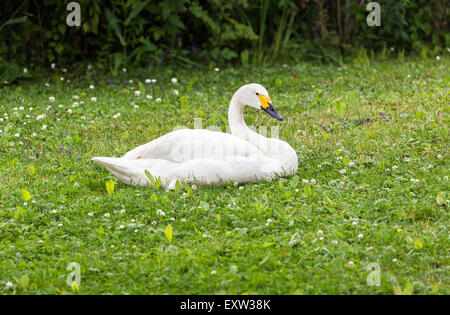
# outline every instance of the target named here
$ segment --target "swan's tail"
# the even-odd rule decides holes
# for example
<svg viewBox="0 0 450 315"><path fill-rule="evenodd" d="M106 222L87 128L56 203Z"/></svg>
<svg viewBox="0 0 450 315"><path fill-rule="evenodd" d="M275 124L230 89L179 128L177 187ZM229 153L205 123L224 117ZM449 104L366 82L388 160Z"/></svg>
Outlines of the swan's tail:
<svg viewBox="0 0 450 315"><path fill-rule="evenodd" d="M107 169L122 182L128 185L138 185L142 186L147 185L149 181L146 176L144 169L139 168L133 165L130 160L126 160L121 158L107 157L95 157L91 159L103 166Z"/></svg>

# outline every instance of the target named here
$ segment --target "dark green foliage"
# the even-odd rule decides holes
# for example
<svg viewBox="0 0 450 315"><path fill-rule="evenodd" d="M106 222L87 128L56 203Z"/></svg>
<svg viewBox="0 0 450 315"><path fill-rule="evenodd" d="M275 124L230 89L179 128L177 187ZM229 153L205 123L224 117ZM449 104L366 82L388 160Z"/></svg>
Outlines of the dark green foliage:
<svg viewBox="0 0 450 315"><path fill-rule="evenodd" d="M421 52L424 43L436 47L444 47L450 43L448 28L448 3L443 0L426 1L380 0L382 27L369 27L366 23L368 1L338 0L334 1L316 0L235 0L231 1L201 0L130 0L126 1L78 0L81 7L81 27L70 27L66 25L66 18L69 13L66 9L67 2L56 0L37 1L33 0L18 1L4 0L0 5L0 72L6 62L11 60L20 65L59 63L70 63L95 59L100 65L108 65L114 73L122 66L129 63L144 65L177 61L192 63L208 61L221 62L233 60L248 64L272 63L286 60L313 59L336 62L339 55L363 48L369 50L383 50L387 47L395 47L400 50Z"/></svg>

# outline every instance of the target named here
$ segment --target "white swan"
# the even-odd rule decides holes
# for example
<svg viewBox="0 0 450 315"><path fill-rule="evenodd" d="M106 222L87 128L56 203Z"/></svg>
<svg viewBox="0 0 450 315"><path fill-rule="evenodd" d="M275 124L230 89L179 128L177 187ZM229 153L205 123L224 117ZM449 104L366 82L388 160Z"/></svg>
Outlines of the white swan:
<svg viewBox="0 0 450 315"><path fill-rule="evenodd" d="M267 138L251 130L245 123L243 115L245 106L249 106L263 110L276 119L283 120L272 105L267 91L263 86L254 83L242 86L233 96L229 106L228 117L231 134L203 129L182 129L171 132L137 148L127 153L122 158L102 157L94 157L92 160L104 166L121 181L126 184L144 186L151 183L145 173L146 169L155 178L161 178L161 185L171 189L175 187L176 181L185 182L197 182L201 184L218 184L231 181L239 183L273 179L278 176L289 175L296 173L298 166L298 159L295 150L287 143L275 138Z"/></svg>

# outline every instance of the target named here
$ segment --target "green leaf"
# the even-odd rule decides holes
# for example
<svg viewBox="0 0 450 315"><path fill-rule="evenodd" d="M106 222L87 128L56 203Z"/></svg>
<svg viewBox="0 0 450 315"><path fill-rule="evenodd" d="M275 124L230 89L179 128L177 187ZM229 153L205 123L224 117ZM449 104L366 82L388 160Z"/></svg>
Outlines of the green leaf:
<svg viewBox="0 0 450 315"><path fill-rule="evenodd" d="M175 184L175 191L178 192L180 191L181 187L181 183L177 180Z"/></svg>
<svg viewBox="0 0 450 315"><path fill-rule="evenodd" d="M182 184L187 193L187 197L188 196L192 193L192 189L191 188L187 183L183 182L182 183Z"/></svg>
<svg viewBox="0 0 450 315"><path fill-rule="evenodd" d="M282 83L282 80L280 78L276 78L275 81L275 86L277 87L281 87Z"/></svg>
<svg viewBox="0 0 450 315"><path fill-rule="evenodd" d="M147 0L147 1L142 2L138 4L138 5L133 8L125 22L125 25L129 25L130 22L141 12L150 1L151 0Z"/></svg>
<svg viewBox="0 0 450 315"><path fill-rule="evenodd" d="M23 199L26 201L30 200L31 198L31 194L25 189L20 189L21 194Z"/></svg>
<svg viewBox="0 0 450 315"><path fill-rule="evenodd" d="M30 164L28 167L28 174L29 176L33 176L35 173L35 168L33 164Z"/></svg>
<svg viewBox="0 0 450 315"><path fill-rule="evenodd" d="M95 149L95 143L87 154L87 157L90 157L93 153Z"/></svg>
<svg viewBox="0 0 450 315"><path fill-rule="evenodd" d="M310 184L306 184L303 188L303 190L306 195L306 196L310 197L312 195L312 191L311 186Z"/></svg>
<svg viewBox="0 0 450 315"><path fill-rule="evenodd" d="M171 225L170 224L166 227L165 231L165 235L167 239L170 244L172 243L172 239L173 229Z"/></svg>
<svg viewBox="0 0 450 315"><path fill-rule="evenodd" d="M159 189L161 186L161 179L159 176L155 183L154 187L157 189Z"/></svg>
<svg viewBox="0 0 450 315"><path fill-rule="evenodd" d="M111 27L118 38L122 46L126 46L126 43L121 33L119 23L120 22L119 20L109 8L106 8L105 13L106 18L108 23Z"/></svg>
<svg viewBox="0 0 450 315"><path fill-rule="evenodd" d="M416 240L414 243L414 247L415 249L419 249L423 248L423 245L421 241L420 240Z"/></svg>
<svg viewBox="0 0 450 315"><path fill-rule="evenodd" d="M343 162L346 166L347 165L352 161L347 157L344 157Z"/></svg>
<svg viewBox="0 0 450 315"><path fill-rule="evenodd" d="M150 185L153 187L154 187L156 182L155 179L148 170L145 170L145 174L149 180L150 181Z"/></svg>
<svg viewBox="0 0 450 315"><path fill-rule="evenodd" d="M77 281L73 281L71 287L72 291L76 293L80 292L79 291L79 287L77 283L75 282Z"/></svg>
<svg viewBox="0 0 450 315"><path fill-rule="evenodd" d="M23 17L14 18L9 20L4 23L4 25L9 25L22 23L26 22L27 18L27 16L23 16Z"/></svg>
<svg viewBox="0 0 450 315"><path fill-rule="evenodd" d="M334 105L336 106L334 106L339 116L345 115L344 114L344 106L342 102L339 102Z"/></svg>
<svg viewBox="0 0 450 315"><path fill-rule="evenodd" d="M108 180L110 181L106 182L106 188L108 195L111 195L114 191L114 181L112 180Z"/></svg>

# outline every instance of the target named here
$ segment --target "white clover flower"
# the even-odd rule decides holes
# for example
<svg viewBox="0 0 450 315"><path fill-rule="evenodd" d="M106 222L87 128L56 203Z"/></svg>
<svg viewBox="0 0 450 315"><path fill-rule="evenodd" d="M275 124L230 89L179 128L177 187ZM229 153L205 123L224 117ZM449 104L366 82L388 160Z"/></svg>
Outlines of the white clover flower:
<svg viewBox="0 0 450 315"><path fill-rule="evenodd" d="M94 213L90 212L89 211L88 216L92 217L94 215L92 214Z"/></svg>
<svg viewBox="0 0 450 315"><path fill-rule="evenodd" d="M211 273L211 275L216 275L216 270L212 270Z"/></svg>
<svg viewBox="0 0 450 315"><path fill-rule="evenodd" d="M3 132L0 128L0 134L4 133Z"/></svg>
<svg viewBox="0 0 450 315"><path fill-rule="evenodd" d="M405 160L404 161L408 163L412 160L411 159L407 157L403 159Z"/></svg>
<svg viewBox="0 0 450 315"><path fill-rule="evenodd" d="M145 83L150 84L152 82L151 79L147 79L146 78Z"/></svg>
<svg viewBox="0 0 450 315"><path fill-rule="evenodd" d="M322 236L323 235L323 231L322 230L318 230L317 233L318 236Z"/></svg>
<svg viewBox="0 0 450 315"><path fill-rule="evenodd" d="M91 100L91 102L96 102L97 101L97 97L92 97Z"/></svg>
<svg viewBox="0 0 450 315"><path fill-rule="evenodd" d="M359 234L357 237L360 239L363 239L364 237L364 235L363 234Z"/></svg>
<svg viewBox="0 0 450 315"><path fill-rule="evenodd" d="M91 89L95 89L95 86L94 85L90 85L89 88Z"/></svg>
<svg viewBox="0 0 450 315"><path fill-rule="evenodd" d="M341 174L346 174L347 170L345 168L341 170L338 172Z"/></svg>
<svg viewBox="0 0 450 315"><path fill-rule="evenodd" d="M61 70L65 73L68 71L66 70L68 69L64 68Z"/></svg>
<svg viewBox="0 0 450 315"><path fill-rule="evenodd" d="M161 98L158 98L157 97L156 102L161 102Z"/></svg>
<svg viewBox="0 0 450 315"><path fill-rule="evenodd" d="M74 102L72 106L73 107L75 108L79 106L79 103L78 102Z"/></svg>
<svg viewBox="0 0 450 315"><path fill-rule="evenodd" d="M177 78L172 78L171 81L174 85L175 84L178 82Z"/></svg>
<svg viewBox="0 0 450 315"><path fill-rule="evenodd" d="M147 99L151 99L154 97L151 95L147 95L146 97Z"/></svg>
<svg viewBox="0 0 450 315"><path fill-rule="evenodd" d="M54 102L55 101L55 97L54 96L50 96L49 99L50 102Z"/></svg>
<svg viewBox="0 0 450 315"><path fill-rule="evenodd" d="M303 184L307 184L310 182L306 179L303 179L302 182Z"/></svg>
<svg viewBox="0 0 450 315"><path fill-rule="evenodd" d="M125 68L122 69L123 72L127 72L127 69Z"/></svg>
<svg viewBox="0 0 450 315"><path fill-rule="evenodd" d="M337 240L333 240L330 242L334 245L338 245L338 241Z"/></svg>
<svg viewBox="0 0 450 315"><path fill-rule="evenodd" d="M353 261L349 261L348 264L349 267L352 268L356 265L355 264Z"/></svg>
<svg viewBox="0 0 450 315"><path fill-rule="evenodd" d="M64 225L60 223L61 224L56 225L59 227L62 227Z"/></svg>
<svg viewBox="0 0 450 315"><path fill-rule="evenodd" d="M123 224L119 226L119 229L124 229L125 226Z"/></svg>
<svg viewBox="0 0 450 315"><path fill-rule="evenodd" d="M397 164L396 166L395 164L392 168L393 170L397 170L398 168Z"/></svg>
<svg viewBox="0 0 450 315"><path fill-rule="evenodd" d="M155 225L156 227L157 223L156 221L152 221L151 223L154 227Z"/></svg>
<svg viewBox="0 0 450 315"><path fill-rule="evenodd" d="M160 216L165 216L166 215L165 212L161 211L163 210L158 209L156 212L157 215Z"/></svg>
<svg viewBox="0 0 450 315"><path fill-rule="evenodd" d="M67 109L67 112L70 114L72 114L72 110L70 109L71 108Z"/></svg>
<svg viewBox="0 0 450 315"><path fill-rule="evenodd" d="M111 216L110 215L109 213L105 213L104 216L105 217L107 218Z"/></svg>
<svg viewBox="0 0 450 315"><path fill-rule="evenodd" d="M134 108L137 109L140 107L138 105L134 105Z"/></svg>
<svg viewBox="0 0 450 315"><path fill-rule="evenodd" d="M221 71L220 70L220 69L216 67L216 68L213 69L217 72Z"/></svg>
<svg viewBox="0 0 450 315"><path fill-rule="evenodd" d="M442 155L440 154L438 154L437 157L438 159L442 159Z"/></svg>
<svg viewBox="0 0 450 315"><path fill-rule="evenodd" d="M317 183L315 179L311 179L311 183L312 185L316 185L316 183Z"/></svg>
<svg viewBox="0 0 450 315"><path fill-rule="evenodd" d="M354 162L350 162L349 161L348 166L351 167L355 166L355 163Z"/></svg>
<svg viewBox="0 0 450 315"><path fill-rule="evenodd" d="M175 96L179 95L179 91L176 89L173 90L174 95L177 95Z"/></svg>
<svg viewBox="0 0 450 315"><path fill-rule="evenodd" d="M135 96L139 97L141 94L142 93L138 90L137 90L133 93L135 93Z"/></svg>
<svg viewBox="0 0 450 315"><path fill-rule="evenodd" d="M158 81L156 79L152 79L151 81L152 83L156 83Z"/></svg>
<svg viewBox="0 0 450 315"><path fill-rule="evenodd" d="M14 284L12 282L8 281L5 286L7 290L14 288Z"/></svg>
<svg viewBox="0 0 450 315"><path fill-rule="evenodd" d="M52 63L51 66L52 69L55 69L56 65L55 63Z"/></svg>
<svg viewBox="0 0 450 315"><path fill-rule="evenodd" d="M197 188L198 187L194 184L192 184L191 187L192 190L196 190Z"/></svg>
<svg viewBox="0 0 450 315"><path fill-rule="evenodd" d="M395 258L391 261L393 261L393 263L397 263L399 261Z"/></svg>
<svg viewBox="0 0 450 315"><path fill-rule="evenodd" d="M436 56L436 60L440 61L438 60L440 60L440 56Z"/></svg>
<svg viewBox="0 0 450 315"><path fill-rule="evenodd" d="M60 77L60 80L63 81L64 81L64 77Z"/></svg>
<svg viewBox="0 0 450 315"><path fill-rule="evenodd" d="M44 118L45 116L45 114L41 114L37 116L36 119L36 120L40 120Z"/></svg>
<svg viewBox="0 0 450 315"><path fill-rule="evenodd" d="M27 68L23 68L23 72L26 73L28 73L28 69Z"/></svg>
<svg viewBox="0 0 450 315"><path fill-rule="evenodd" d="M16 138L20 137L20 135L21 134L17 133L14 135Z"/></svg>

